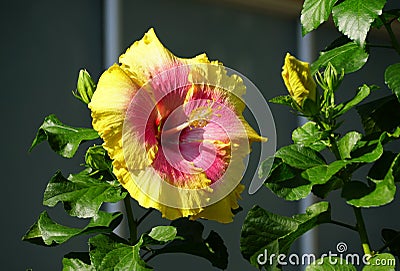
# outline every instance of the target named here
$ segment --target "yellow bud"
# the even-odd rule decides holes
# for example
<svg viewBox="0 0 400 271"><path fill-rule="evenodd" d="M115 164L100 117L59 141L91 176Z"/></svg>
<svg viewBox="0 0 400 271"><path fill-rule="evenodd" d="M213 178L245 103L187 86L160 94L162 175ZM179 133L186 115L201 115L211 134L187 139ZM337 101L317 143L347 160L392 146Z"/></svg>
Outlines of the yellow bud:
<svg viewBox="0 0 400 271"><path fill-rule="evenodd" d="M295 100L297 104L301 106L305 98L308 98L316 102L316 84L311 75L310 67L309 63L300 61L294 57L287 53L285 58L284 65L282 68L282 77L291 97Z"/></svg>

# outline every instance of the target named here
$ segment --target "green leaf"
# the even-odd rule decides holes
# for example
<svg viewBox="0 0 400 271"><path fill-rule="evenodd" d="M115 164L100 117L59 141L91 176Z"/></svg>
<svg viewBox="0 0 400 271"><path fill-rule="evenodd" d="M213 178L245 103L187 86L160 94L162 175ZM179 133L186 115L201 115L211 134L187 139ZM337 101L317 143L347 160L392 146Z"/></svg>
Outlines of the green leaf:
<svg viewBox="0 0 400 271"><path fill-rule="evenodd" d="M333 7L338 0L305 0L303 6L301 13L302 34L304 35L319 27L319 25L327 20L331 12Z"/></svg>
<svg viewBox="0 0 400 271"><path fill-rule="evenodd" d="M392 165L396 158L398 154L388 151L384 151L381 157L376 161L375 162L371 168L368 173L368 177L376 180L381 179L383 179L392 166ZM393 165L393 170L396 170L398 167L395 165ZM395 160L399 163L400 160Z"/></svg>
<svg viewBox="0 0 400 271"><path fill-rule="evenodd" d="M332 11L334 21L339 30L340 31L351 39L355 41L362 46L364 45L367 34L369 31L372 23L381 13L382 15L382 10L387 0L376 0L372 1L358 0L346 0L341 3L333 8Z"/></svg>
<svg viewBox="0 0 400 271"><path fill-rule="evenodd" d="M348 160L353 163L371 163L379 159L383 153L383 148L382 141L384 138L384 136L381 136L379 140L363 141L359 141L351 153L352 160Z"/></svg>
<svg viewBox="0 0 400 271"><path fill-rule="evenodd" d="M89 239L90 251L89 253L91 261L97 270L122 270L149 271L153 269L146 265L146 264L140 255L140 249L144 247L148 247L152 245L161 245L169 242L177 238L177 229L172 226L157 226L152 229L149 234L143 234L137 243L132 246L121 242L121 240L112 235L98 235Z"/></svg>
<svg viewBox="0 0 400 271"><path fill-rule="evenodd" d="M393 162L392 166L393 170L392 175L393 173L394 181L396 182L400 182L400 159L395 159ZM397 155L399 155L398 153Z"/></svg>
<svg viewBox="0 0 400 271"><path fill-rule="evenodd" d="M379 134L379 135L384 131L392 132L396 127L400 126L400 104L398 100L395 95L391 95L359 106L357 106L357 110L362 120L362 122L366 135Z"/></svg>
<svg viewBox="0 0 400 271"><path fill-rule="evenodd" d="M314 116L319 114L320 110L320 109L317 103L311 99L310 99L306 97L302 102L302 106L301 107L303 112L305 116Z"/></svg>
<svg viewBox="0 0 400 271"><path fill-rule="evenodd" d="M294 130L292 134L292 139L296 144L305 146L310 148L316 151L320 151L324 149L326 146L322 140L326 138L326 133L320 130L320 129L316 123L314 122L309 121L302 126Z"/></svg>
<svg viewBox="0 0 400 271"><path fill-rule="evenodd" d="M159 226L152 228L152 229L148 236L155 240L159 242L167 242L171 241L175 239L177 235L177 229L173 226Z"/></svg>
<svg viewBox="0 0 400 271"><path fill-rule="evenodd" d="M375 19L371 26L379 29L380 28L386 23L390 24L393 21L400 18L400 9L393 9L391 10L387 10L383 12L381 16Z"/></svg>
<svg viewBox="0 0 400 271"><path fill-rule="evenodd" d="M384 132L384 137L383 142L386 143L390 142L391 140L398 139L400 136L400 127L396 127L393 132L389 133L390 132Z"/></svg>
<svg viewBox="0 0 400 271"><path fill-rule="evenodd" d="M270 249L275 247L272 251L277 254L288 254L290 247L297 238L309 230L318 225L330 221L330 207L328 202L320 202L308 207L305 214L296 215L291 218L271 213L258 206L252 208L247 215L242 228L241 237L241 251L244 258L250 261L254 266L259 267L257 260L260 254L264 253L265 249Z"/></svg>
<svg viewBox="0 0 400 271"><path fill-rule="evenodd" d="M384 132L378 140L366 141L361 141L361 134L353 131L347 134L337 142L340 154L345 160L338 160L328 164L319 165L307 169L301 173L301 177L309 181L312 186L317 185L317 186L313 191L318 196L323 198L331 191L339 188L344 184L339 174L345 168L350 165L354 165L352 169L346 169L347 171L351 170L353 171L366 163L371 163L379 159L383 153L383 142L387 141L390 135ZM371 192L371 187L365 187L361 190L360 184L357 181L354 185L357 187L358 191L356 191L360 197ZM393 174L398 175L396 170ZM392 136L398 136L397 134Z"/></svg>
<svg viewBox="0 0 400 271"><path fill-rule="evenodd" d="M270 103L273 103L277 104L286 105L292 107L293 100L291 96L289 95L283 95L281 96L277 96L269 100Z"/></svg>
<svg viewBox="0 0 400 271"><path fill-rule="evenodd" d="M293 178L297 175L298 171L298 170L295 169L286 164L279 158L275 158L272 156L263 161L262 165L260 168L259 173L259 177L262 178L267 178L267 182L277 183L283 181L288 180ZM273 164L268 172L264 172L263 169L263 164L266 163L271 163L271 160Z"/></svg>
<svg viewBox="0 0 400 271"><path fill-rule="evenodd" d="M122 220L122 213L110 213L99 211L94 217L90 219L89 223L84 229L72 228L58 224L50 218L46 211L43 211L38 220L28 231L23 237L22 240L45 246L51 246L61 244L67 241L73 237L85 234L98 233L111 232Z"/></svg>
<svg viewBox="0 0 400 271"><path fill-rule="evenodd" d="M352 132L349 132L339 140L337 144L338 146L339 152L342 159L346 159L351 158L351 151L353 150L357 143L362 138L362 134L359 133L355 131L350 131Z"/></svg>
<svg viewBox="0 0 400 271"><path fill-rule="evenodd" d="M311 73L314 74L320 69L327 66L330 62L339 72L343 69L345 73L351 73L356 71L362 68L367 61L369 55L353 41L342 46L338 47L326 52L322 52L319 57L311 66Z"/></svg>
<svg viewBox="0 0 400 271"><path fill-rule="evenodd" d="M68 254L64 255L64 259L77 259L84 263L88 265L91 265L89 253L89 251L84 251L86 252L69 252Z"/></svg>
<svg viewBox="0 0 400 271"><path fill-rule="evenodd" d="M318 165L325 164L323 157L317 152L310 148L295 144L285 146L280 149L276 152L275 157L280 158L287 164L295 168L302 169L307 169Z"/></svg>
<svg viewBox="0 0 400 271"><path fill-rule="evenodd" d="M54 115L50 115L45 118L43 123L40 127L34 140L31 146L29 151L30 151L39 144L44 141L47 140L52 150L54 151L63 157L68 158L73 157L82 141L91 140L97 139L99 137L96 131L92 129L86 128L75 128L64 124Z"/></svg>
<svg viewBox="0 0 400 271"><path fill-rule="evenodd" d="M215 267L226 270L228 262L228 254L227 249L221 237L215 232L211 231L207 238L203 238L204 225L197 221L192 221L182 218L171 222L171 225L177 229L177 235L181 238L176 239L159 249L153 250L156 255L168 253L185 253L201 257L208 260Z"/></svg>
<svg viewBox="0 0 400 271"><path fill-rule="evenodd" d="M339 104L335 109L336 113L335 112L334 118L338 117L342 115L355 106L361 102L370 95L371 91L372 90L376 88L375 86L370 87L364 84L363 86L359 87L359 88L354 98L353 98L349 101L343 104Z"/></svg>
<svg viewBox="0 0 400 271"><path fill-rule="evenodd" d="M85 252L71 252L65 255L64 255L62 263L63 263L63 271L72 271L77 270L90 271L95 270L93 266L91 264L89 253L89 251Z"/></svg>
<svg viewBox="0 0 400 271"><path fill-rule="evenodd" d="M388 67L385 71L385 76L384 74L385 80L385 82L388 86L393 92L397 97L397 98L400 102L400 63L396 63Z"/></svg>
<svg viewBox="0 0 400 271"><path fill-rule="evenodd" d="M326 198L328 194L332 191L336 190L342 187L344 183L342 179L337 177L333 176L329 181L324 184L320 185L314 185L312 189L313 194L321 198Z"/></svg>
<svg viewBox="0 0 400 271"><path fill-rule="evenodd" d="M302 170L295 168L284 162L282 158L277 157L273 160L273 164L270 171L267 176L262 170L262 166L260 169L260 178L267 177L264 185L268 188L275 194L280 197L286 200L292 201L301 199L307 197L310 193L312 189L313 183L303 178L301 175ZM317 154L313 150L309 149L307 150L311 150L313 155ZM268 162L270 163L269 159L263 162ZM317 155L315 159L320 159Z"/></svg>
<svg viewBox="0 0 400 271"><path fill-rule="evenodd" d="M283 269L278 268L279 263L277 257L272 257L271 259L270 255L274 254L275 255L279 255L279 243L277 239L266 246L263 252L258 255L257 258L255 257L250 258L250 263L254 265L255 266L263 266L262 270L271 271L280 271Z"/></svg>
<svg viewBox="0 0 400 271"><path fill-rule="evenodd" d="M319 165L308 169L302 172L302 177L310 182L313 186L313 193L322 198L324 198L329 192L342 187L343 181L339 174L345 168L350 165L354 165L352 170L355 170L366 163L371 163L379 159L383 153L383 147L382 142L386 139L386 135L383 133L379 140L369 141L360 141L362 136L362 135L354 131L348 133L338 141L338 146L341 157L346 160L337 160L328 165ZM356 191L362 195L368 192L370 188L362 190L365 192ZM356 187L360 189L359 183L355 183ZM349 171L348 167L346 170Z"/></svg>
<svg viewBox="0 0 400 271"><path fill-rule="evenodd" d="M354 271L358 270L351 264L349 263L344 259L339 257L334 257L330 256L332 257L324 257L317 260L313 263L311 264L306 267L305 271L324 271L328 270L337 271Z"/></svg>
<svg viewBox="0 0 400 271"><path fill-rule="evenodd" d="M395 256L400 257L400 232L392 229L382 229L381 233L382 237L385 242L385 244L389 244L389 247L388 245L391 254L392 254Z"/></svg>
<svg viewBox="0 0 400 271"><path fill-rule="evenodd" d="M300 176L301 170L296 169L283 162L282 159L278 158L268 157L262 164L259 171L259 177L262 178L267 177L264 184L269 189L278 196L287 200L298 200L304 198L311 192L312 186L309 181L305 180ZM270 171L264 173L263 166L264 163L271 163L272 160L273 163Z"/></svg>
<svg viewBox="0 0 400 271"><path fill-rule="evenodd" d="M63 258L62 262L63 266L63 267L62 271L96 271L94 267L90 265L86 264L86 263L79 259L71 258Z"/></svg>
<svg viewBox="0 0 400 271"><path fill-rule="evenodd" d="M112 169L112 162L108 155L107 151L101 146L99 145L95 145L87 149L85 157L85 163L93 169L102 171L106 170L111 171Z"/></svg>
<svg viewBox="0 0 400 271"><path fill-rule="evenodd" d="M374 162L380 158L384 153L383 149L383 145L391 141L400 137L400 126L392 133L384 132L380 135L378 139L362 140L358 141L354 148L352 150L351 154L350 154L352 158L346 162L353 163L370 163Z"/></svg>
<svg viewBox="0 0 400 271"><path fill-rule="evenodd" d="M291 145L282 148L276 153L277 157L275 159L268 175L260 167L260 178L266 177L265 186L271 190L277 196L289 201L298 200L307 197L310 193L315 185L320 185L328 183L333 177L337 180L330 183L324 187L320 186L316 188L317 195L323 195L342 186L342 181L334 176L336 174L347 165L351 163L350 161L336 161L329 165L325 164L319 154L311 149L297 145ZM307 131L303 133L307 136ZM270 163L269 159L265 160ZM310 137L310 142L313 140ZM320 189L320 194L317 190Z"/></svg>
<svg viewBox="0 0 400 271"><path fill-rule="evenodd" d="M270 182L266 182L265 185L267 187L275 194L279 197L289 201L293 201L305 198L309 195L312 189L313 184L312 184L307 180L303 178L299 174L294 177L288 180L282 181L275 183Z"/></svg>
<svg viewBox="0 0 400 271"><path fill-rule="evenodd" d="M143 239L141 238L136 245L132 246L122 243L118 242L109 236L101 234L93 237L89 239L90 253L90 258L93 266L98 270L121 270L149 271L154 270L147 266L145 262L141 259L140 254L140 248L143 243Z"/></svg>
<svg viewBox="0 0 400 271"><path fill-rule="evenodd" d="M337 160L328 165L320 165L310 168L306 170L301 174L303 178L308 180L313 184L324 184L329 181L332 177L342 169L348 164L348 162L341 160Z"/></svg>
<svg viewBox="0 0 400 271"><path fill-rule="evenodd" d="M347 36L343 35L341 35L333 41L325 48L321 51L326 52L336 48L352 42Z"/></svg>
<svg viewBox="0 0 400 271"><path fill-rule="evenodd" d="M260 254L258 253L263 253L263 248L274 242L277 242L277 246L276 253L280 253L278 240L284 236L286 236L292 232L295 232L298 228L299 223L297 223L292 218L286 217L271 213L258 206L254 206L248 213L242 226L240 246L243 257L248 260ZM252 264L258 267L257 261L253 261Z"/></svg>
<svg viewBox="0 0 400 271"><path fill-rule="evenodd" d="M383 254L378 254L368 260L369 265L363 266L365 267L361 270L364 271L395 271L395 266L396 260L392 254L386 253L381 253Z"/></svg>
<svg viewBox="0 0 400 271"><path fill-rule="evenodd" d="M393 171L393 167L397 164L397 160L400 159L400 155L398 155L392 163L389 169L385 175L380 179L373 179L370 177L368 177L371 183L370 185L357 181L352 181L345 184L342 191L342 195L346 200L348 204L358 207L372 207L381 206L389 203L393 201L396 190L396 186L394 182Z"/></svg>
<svg viewBox="0 0 400 271"><path fill-rule="evenodd" d="M70 175L67 179L62 176L61 172L57 172L51 179L46 188L44 194L43 203L45 206L54 207L58 202L62 202L64 205L64 209L72 216L76 216L82 218L86 218L95 216L101 206L105 202L117 202L125 198L127 194L126 192L122 192L122 186L117 182L108 182L95 179L90 177L90 169L87 169L75 175Z"/></svg>

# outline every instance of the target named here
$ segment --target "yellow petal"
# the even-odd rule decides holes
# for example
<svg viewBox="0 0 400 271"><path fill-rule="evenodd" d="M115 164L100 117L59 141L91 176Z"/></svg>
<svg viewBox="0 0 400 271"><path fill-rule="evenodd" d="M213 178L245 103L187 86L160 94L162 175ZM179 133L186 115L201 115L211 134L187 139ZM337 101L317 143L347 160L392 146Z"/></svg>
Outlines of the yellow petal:
<svg viewBox="0 0 400 271"><path fill-rule="evenodd" d="M152 27L144 36L141 40L135 42L125 53L120 56L119 61L122 65L121 66L131 77L135 81L141 86L142 86L157 74L165 70L182 64L201 63L209 63L208 59L206 55L202 54L192 59L185 59L179 58L174 55L167 49L163 45L159 40L156 35Z"/></svg>
<svg viewBox="0 0 400 271"><path fill-rule="evenodd" d="M198 87L189 92L186 101L190 99L196 89L200 89L204 92L212 92L214 97L220 97L216 99L219 102L224 102L232 104L238 114L242 113L245 107L245 104L243 100L243 96L246 92L246 87L243 82L242 78L235 74L229 76L225 67L219 61L213 61L208 64L201 63L197 65L192 65L190 70L189 81L196 85L203 86L200 88Z"/></svg>
<svg viewBox="0 0 400 271"><path fill-rule="evenodd" d="M244 185L239 184L234 191L233 191L226 197L220 201L212 205L208 206L202 211L195 215L191 216L191 219L194 220L199 218L203 218L217 221L221 223L229 223L233 221L234 214L233 216L232 210L239 208L237 201L241 199L240 194L245 189Z"/></svg>
<svg viewBox="0 0 400 271"><path fill-rule="evenodd" d="M156 187L154 183L148 182L149 187L145 188L137 186L136 182L133 180L133 176L131 172L127 170L127 166L124 162L114 161L113 163L114 173L119 180L123 180L122 184L125 189L129 192L131 197L138 201L141 206L145 208L153 208L159 210L161 213L163 218L168 218L166 219L173 220L182 217L188 217L197 214L203 210L203 208L186 209L178 208L174 208L160 203L160 200L153 200L149 195L142 190L146 189L151 186L151 189L160 193L159 197L167 197L171 195L162 195L162 191L160 191L160 187ZM142 171L140 177L145 178L146 171ZM148 174L151 171L147 171Z"/></svg>
<svg viewBox="0 0 400 271"><path fill-rule="evenodd" d="M127 109L133 97L139 88L134 83L118 65L114 65L103 73L99 80L97 88L88 107L92 110L92 123L95 130L98 131L101 137L104 141L103 145L112 160L122 161L126 158L122 147L123 129ZM138 140L134 140L135 135L133 134L129 143L129 154L135 158L131 164L136 168L142 168L150 164L150 159L143 145Z"/></svg>
<svg viewBox="0 0 400 271"><path fill-rule="evenodd" d="M301 106L303 101L306 97L314 101L316 100L316 84L312 77L309 63L300 61L288 53L285 58L282 74L282 77L287 88L289 93L296 102Z"/></svg>

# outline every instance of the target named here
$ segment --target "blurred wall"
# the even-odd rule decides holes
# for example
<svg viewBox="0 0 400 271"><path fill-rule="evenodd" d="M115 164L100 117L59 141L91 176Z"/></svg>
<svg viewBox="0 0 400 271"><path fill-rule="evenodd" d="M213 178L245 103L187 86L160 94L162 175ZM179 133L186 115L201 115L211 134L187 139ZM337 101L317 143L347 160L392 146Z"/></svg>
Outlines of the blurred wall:
<svg viewBox="0 0 400 271"><path fill-rule="evenodd" d="M44 190L48 182L57 169L62 169L64 174L77 171L79 164L83 162L83 154L81 150L74 160L64 159L52 152L46 143L35 149L31 154L27 152L38 128L43 121L44 117L52 113L56 114L63 122L78 126L90 126L89 112L84 104L78 101L72 96L71 91L75 89L78 72L83 67L87 68L97 79L102 70L102 36L101 1L91 0L52 1L48 0L27 1L17 0L15 1L3 1L0 8L1 42L0 58L2 62L1 73L2 93L1 106L2 126L1 130L2 154L1 158L2 176L1 203L2 208L1 229L1 270L25 270L29 268L36 270L61 270L61 260L63 255L72 250L86 250L86 240L77 240L56 248L44 248L21 241L21 237L36 220L44 208L41 203ZM60 223L64 217L59 205L55 210L49 210L49 215ZM73 220L67 220L70 226L81 226L82 224Z"/></svg>

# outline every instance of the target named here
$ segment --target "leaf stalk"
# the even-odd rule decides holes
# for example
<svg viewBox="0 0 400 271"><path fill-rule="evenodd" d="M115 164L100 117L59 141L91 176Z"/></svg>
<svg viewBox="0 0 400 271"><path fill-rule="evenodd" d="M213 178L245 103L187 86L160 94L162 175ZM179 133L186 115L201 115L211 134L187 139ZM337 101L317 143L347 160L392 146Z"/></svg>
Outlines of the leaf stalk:
<svg viewBox="0 0 400 271"><path fill-rule="evenodd" d="M137 222L134 218L129 195L124 198L124 204L127 216L129 229L129 235L130 233L129 239L131 244L135 244L137 240Z"/></svg>
<svg viewBox="0 0 400 271"><path fill-rule="evenodd" d="M371 251L368 237L364 221L362 214L361 208L357 207L353 207L353 210L356 217L358 231L362 245L363 250L365 255L371 255Z"/></svg>

